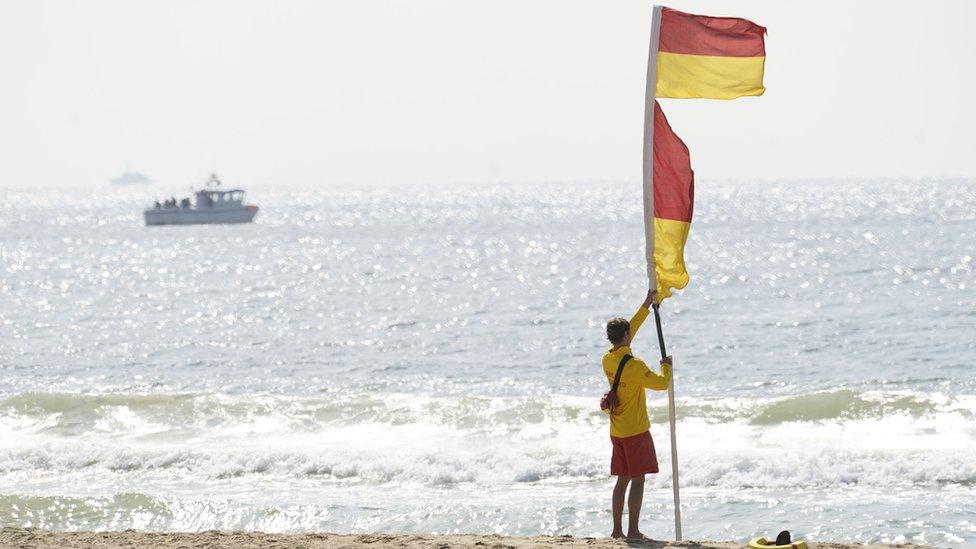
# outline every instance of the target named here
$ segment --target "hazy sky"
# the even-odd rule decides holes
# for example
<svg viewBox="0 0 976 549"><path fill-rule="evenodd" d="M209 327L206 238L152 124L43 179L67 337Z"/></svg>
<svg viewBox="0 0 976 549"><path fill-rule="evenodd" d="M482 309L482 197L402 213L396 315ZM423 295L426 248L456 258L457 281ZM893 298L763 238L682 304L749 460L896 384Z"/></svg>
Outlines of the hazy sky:
<svg viewBox="0 0 976 549"><path fill-rule="evenodd" d="M640 175L642 110L651 3L634 1L295 1L0 1L0 185L99 184L131 167L164 184L200 183L211 170L234 182L322 183L527 181L540 180L637 180ZM885 2L673 1L666 5L694 13L743 16L767 27L766 96L732 101L662 100L675 131L688 143L698 178L976 175L976 34L971 31L976 5L967 1Z"/></svg>

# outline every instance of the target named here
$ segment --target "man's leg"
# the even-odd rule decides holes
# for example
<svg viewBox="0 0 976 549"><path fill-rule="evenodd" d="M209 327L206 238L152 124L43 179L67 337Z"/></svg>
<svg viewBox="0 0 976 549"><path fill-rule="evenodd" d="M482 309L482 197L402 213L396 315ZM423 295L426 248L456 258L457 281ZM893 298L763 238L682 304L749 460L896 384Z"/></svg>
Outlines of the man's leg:
<svg viewBox="0 0 976 549"><path fill-rule="evenodd" d="M612 503L613 525L613 531L611 535L612 538L621 538L625 536L622 529L622 516L624 505L625 494L630 478L619 474L613 492Z"/></svg>
<svg viewBox="0 0 976 549"><path fill-rule="evenodd" d="M628 514L629 524L627 538L644 538L644 536L639 530L639 518L641 509L644 490L645 479L644 475L634 477L630 478L630 491L628 501Z"/></svg>

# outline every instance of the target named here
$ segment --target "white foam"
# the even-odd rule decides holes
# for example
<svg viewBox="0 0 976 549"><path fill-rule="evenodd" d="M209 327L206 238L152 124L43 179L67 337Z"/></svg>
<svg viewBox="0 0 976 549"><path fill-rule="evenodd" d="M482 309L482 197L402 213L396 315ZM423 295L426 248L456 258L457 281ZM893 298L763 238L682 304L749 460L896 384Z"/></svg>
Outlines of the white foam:
<svg viewBox="0 0 976 549"><path fill-rule="evenodd" d="M52 478L77 473L106 481L114 475L145 475L155 479L206 484L234 478L307 479L322 483L353 481L441 486L468 482L488 486L533 482L600 481L608 475L609 446L606 421L591 399L572 396L451 398L393 395L386 401L365 401L358 404L278 397L231 397L224 394L147 400L148 404L125 402L90 407L88 419L75 415L70 421L88 421L99 428L63 433L64 412L6 410L0 417L0 471L3 480L14 485L26 478ZM705 487L818 486L960 483L976 483L976 467L968 458L976 449L976 432L970 420L974 399L914 396L926 404L910 409L806 421L755 423L752 418L783 399L763 402L726 399L688 404L679 408L702 414L680 417L678 435L685 485ZM663 471L670 454L665 424L651 426ZM886 403L904 395L875 394L855 397Z"/></svg>

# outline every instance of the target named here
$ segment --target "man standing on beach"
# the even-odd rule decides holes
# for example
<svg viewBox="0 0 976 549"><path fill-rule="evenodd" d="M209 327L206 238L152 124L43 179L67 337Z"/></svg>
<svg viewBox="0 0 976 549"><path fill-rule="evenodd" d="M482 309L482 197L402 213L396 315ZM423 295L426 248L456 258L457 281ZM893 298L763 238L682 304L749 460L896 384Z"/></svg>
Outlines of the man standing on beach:
<svg viewBox="0 0 976 549"><path fill-rule="evenodd" d="M661 361L661 374L650 371L646 364L636 357L632 357L624 365L617 392L619 403L610 412L610 436L613 447L611 463L611 475L618 476L612 495L613 530L611 538L623 538L622 521L625 494L629 484L628 513L629 524L626 539L647 539L639 530L639 518L642 502L646 474L659 472L654 445L649 430L649 421L646 405L645 389L667 390L671 381L671 356ZM607 336L613 347L603 356L603 370L608 382L612 385L622 359L631 354L630 343L649 313L649 308L654 302L656 291L649 290L645 301L629 322L622 318L614 318L607 323Z"/></svg>

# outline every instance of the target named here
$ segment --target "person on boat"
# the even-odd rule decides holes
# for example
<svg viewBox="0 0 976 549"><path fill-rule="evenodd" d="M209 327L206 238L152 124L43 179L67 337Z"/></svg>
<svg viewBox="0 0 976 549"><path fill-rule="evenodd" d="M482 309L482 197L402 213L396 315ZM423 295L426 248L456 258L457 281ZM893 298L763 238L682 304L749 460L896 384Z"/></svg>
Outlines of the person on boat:
<svg viewBox="0 0 976 549"><path fill-rule="evenodd" d="M158 200L155 200L154 204L154 208L157 209L161 209L162 206Z"/></svg>
<svg viewBox="0 0 976 549"><path fill-rule="evenodd" d="M649 431L649 421L646 404L646 389L662 391L667 390L671 382L671 357L661 360L661 374L651 371L643 361L633 356L630 346L633 338L649 314L649 308L654 302L656 291L649 290L646 299L630 321L620 318L614 318L607 323L606 334L612 346L602 358L603 372L608 382L612 386L618 367L625 356L631 356L624 365L617 392L619 403L610 412L610 437L612 445L611 475L618 476L612 497L613 530L610 537L640 540L647 539L639 530L639 518L642 504L646 474L654 474L659 472L654 444ZM622 527L623 508L628 484L630 488L628 500L628 529L625 536Z"/></svg>
<svg viewBox="0 0 976 549"><path fill-rule="evenodd" d="M181 208L186 209L190 207L190 200L189 198L185 198L180 201L180 204Z"/></svg>

